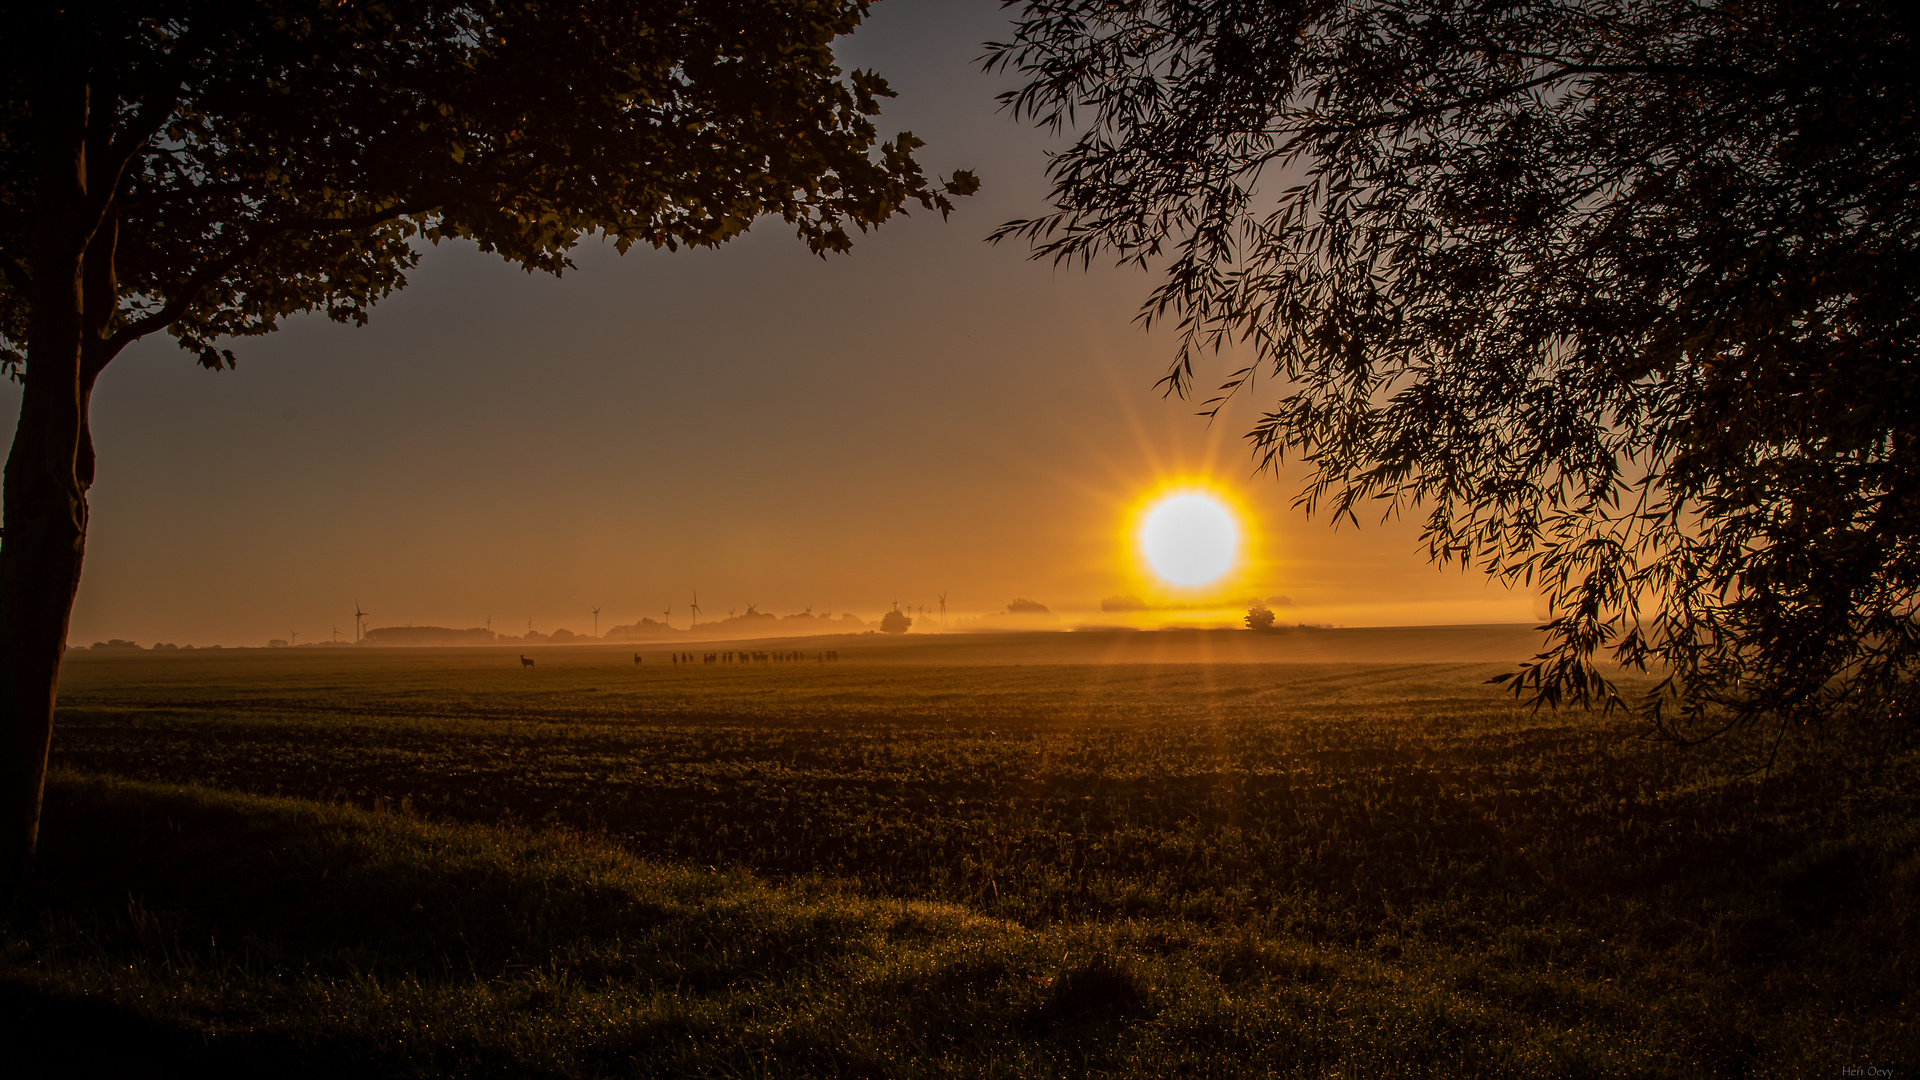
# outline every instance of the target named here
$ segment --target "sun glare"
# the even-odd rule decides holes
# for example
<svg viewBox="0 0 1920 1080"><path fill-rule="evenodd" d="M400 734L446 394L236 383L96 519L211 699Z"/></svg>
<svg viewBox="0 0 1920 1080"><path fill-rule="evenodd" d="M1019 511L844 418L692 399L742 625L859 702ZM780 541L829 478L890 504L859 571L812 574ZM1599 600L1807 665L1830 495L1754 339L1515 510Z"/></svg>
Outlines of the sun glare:
<svg viewBox="0 0 1920 1080"><path fill-rule="evenodd" d="M1240 529L1232 512L1219 500L1208 494L1187 492L1167 495L1155 503L1145 515L1139 530L1140 550L1155 574L1170 584L1186 587L1200 586L1215 581L1234 567L1240 544Z"/></svg>

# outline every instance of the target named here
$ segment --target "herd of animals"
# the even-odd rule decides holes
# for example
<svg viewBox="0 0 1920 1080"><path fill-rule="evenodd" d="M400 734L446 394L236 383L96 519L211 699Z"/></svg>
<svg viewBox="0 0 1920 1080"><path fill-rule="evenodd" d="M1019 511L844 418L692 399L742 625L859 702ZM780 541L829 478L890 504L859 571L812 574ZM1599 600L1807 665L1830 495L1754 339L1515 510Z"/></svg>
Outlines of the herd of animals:
<svg viewBox="0 0 1920 1080"><path fill-rule="evenodd" d="M803 663L807 658L803 651L766 652L761 651L725 651L699 654L698 662L707 664L761 663ZM676 665L696 663L696 654L689 652L678 652L670 654L670 663ZM836 662L842 658L837 650L818 651L813 658L817 663ZM523 669L536 668L536 661L521 653L519 658ZM644 664L640 653L633 653L633 663L637 666Z"/></svg>

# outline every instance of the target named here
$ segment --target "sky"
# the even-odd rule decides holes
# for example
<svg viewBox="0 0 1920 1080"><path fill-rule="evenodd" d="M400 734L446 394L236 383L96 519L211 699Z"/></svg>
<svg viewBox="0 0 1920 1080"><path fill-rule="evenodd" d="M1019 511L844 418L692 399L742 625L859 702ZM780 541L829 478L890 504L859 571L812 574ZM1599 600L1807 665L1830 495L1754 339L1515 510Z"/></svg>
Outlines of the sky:
<svg viewBox="0 0 1920 1080"><path fill-rule="evenodd" d="M1256 474L1243 436L1270 391L1261 388L1211 422L1155 389L1175 342L1132 321L1153 280L1138 270L1058 268L984 239L1001 222L1045 212L1047 136L998 111L994 96L1015 78L980 71L981 43L1006 33L998 0L885 0L838 51L844 67L877 68L899 93L878 120L883 134L913 130L930 173L970 167L984 184L949 220L920 210L857 239L852 255L818 259L776 220L717 250L627 253L588 240L563 279L529 275L460 243L429 249L407 288L381 304L363 329L300 316L275 335L235 343L239 369L209 373L164 339L135 344L102 377L92 407L98 464L85 568L69 639L252 645L297 633L301 642L352 635L356 599L375 625L434 625L583 633L648 616L682 626L696 591L704 619L746 610L880 615L893 603L931 606L944 591L953 622L1029 598L1073 623L1102 623L1101 599L1129 593L1194 609L1286 596L1279 621L1355 625L1521 622L1535 617L1534 597L1427 564L1413 521L1334 526L1291 507L1304 473ZM1141 570L1129 532L1149 491L1202 482L1236 507L1244 526L1239 564L1211 589L1159 589Z"/></svg>

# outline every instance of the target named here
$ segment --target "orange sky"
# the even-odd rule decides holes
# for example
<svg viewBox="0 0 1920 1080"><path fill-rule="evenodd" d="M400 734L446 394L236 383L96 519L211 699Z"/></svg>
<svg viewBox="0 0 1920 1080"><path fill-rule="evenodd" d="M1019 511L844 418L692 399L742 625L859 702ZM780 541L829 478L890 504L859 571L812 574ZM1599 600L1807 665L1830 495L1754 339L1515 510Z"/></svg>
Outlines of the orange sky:
<svg viewBox="0 0 1920 1080"><path fill-rule="evenodd" d="M1130 323L1151 279L1137 272L1057 270L981 240L999 222L1043 210L1043 137L996 113L992 95L1009 83L970 66L1003 18L994 0L886 0L842 54L846 65L877 67L899 91L880 127L920 134L930 171L974 167L986 184L948 223L923 212L859 240L852 256L817 260L773 221L718 252L613 252L589 243L566 278L530 277L467 247L441 246L363 330L302 318L274 337L238 342L239 370L209 373L162 341L135 346L102 377L94 413L99 465L86 567L70 640L254 644L298 630L303 641L350 634L356 596L381 624L589 630L595 604L603 627L672 610L678 626L695 588L708 617L734 610L883 612L891 601L930 605L944 589L954 616L997 610L1018 595L1095 622L1100 598L1130 589L1123 525L1140 493L1170 476L1201 476L1235 495L1252 518L1255 568L1231 592L1294 599L1281 620L1362 625L1530 620L1534 600L1423 562L1412 523L1335 530L1288 508L1301 477L1255 477L1242 439L1262 392L1210 425L1154 391L1172 342Z"/></svg>

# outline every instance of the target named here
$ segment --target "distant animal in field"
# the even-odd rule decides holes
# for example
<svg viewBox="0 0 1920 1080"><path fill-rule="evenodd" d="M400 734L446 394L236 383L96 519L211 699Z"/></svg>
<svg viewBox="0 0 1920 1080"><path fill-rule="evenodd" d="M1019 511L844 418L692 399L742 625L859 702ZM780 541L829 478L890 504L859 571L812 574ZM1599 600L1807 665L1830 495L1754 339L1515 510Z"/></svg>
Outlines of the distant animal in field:
<svg viewBox="0 0 1920 1080"><path fill-rule="evenodd" d="M534 660L529 658L523 654L519 656L524 670L525 668L533 668L536 666Z"/></svg>
<svg viewBox="0 0 1920 1080"><path fill-rule="evenodd" d="M633 662L636 666L642 664L642 658L640 654L636 653L633 656Z"/></svg>

